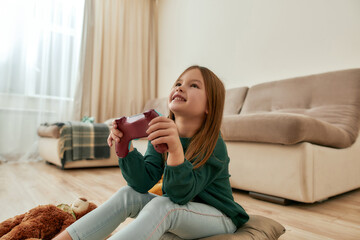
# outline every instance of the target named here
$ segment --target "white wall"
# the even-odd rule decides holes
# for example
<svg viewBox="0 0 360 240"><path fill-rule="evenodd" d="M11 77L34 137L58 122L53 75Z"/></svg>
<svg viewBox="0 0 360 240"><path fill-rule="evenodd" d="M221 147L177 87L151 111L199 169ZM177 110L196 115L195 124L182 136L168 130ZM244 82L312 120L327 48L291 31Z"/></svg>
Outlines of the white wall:
<svg viewBox="0 0 360 240"><path fill-rule="evenodd" d="M203 65L214 71L225 83L226 89L238 86L250 86L263 82L335 70L360 67L360 0L190 0L158 0L159 22L158 26L159 34L159 43L158 76L159 80L158 91L159 97L167 95L174 81L185 68L193 64Z"/></svg>

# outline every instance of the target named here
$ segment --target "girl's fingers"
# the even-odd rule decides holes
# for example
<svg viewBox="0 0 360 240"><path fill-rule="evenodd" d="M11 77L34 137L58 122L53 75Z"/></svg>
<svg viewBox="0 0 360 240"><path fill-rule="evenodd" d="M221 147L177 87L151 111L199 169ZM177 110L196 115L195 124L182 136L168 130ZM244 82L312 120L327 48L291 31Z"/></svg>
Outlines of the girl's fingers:
<svg viewBox="0 0 360 240"><path fill-rule="evenodd" d="M117 130L116 129L116 133L119 138L122 138L123 137L123 133L121 131Z"/></svg>
<svg viewBox="0 0 360 240"><path fill-rule="evenodd" d="M161 122L168 122L172 121L172 120L168 118L163 116L158 116L160 117L157 117L151 120L148 125L150 126L156 123Z"/></svg>
<svg viewBox="0 0 360 240"><path fill-rule="evenodd" d="M119 138L123 137L123 133L120 131L116 129L112 129L111 132L111 134L114 134L112 135Z"/></svg>
<svg viewBox="0 0 360 240"><path fill-rule="evenodd" d="M146 132L148 134L149 134L155 131L163 129L167 129L173 127L173 123L169 122L157 122L153 124L149 126L149 127Z"/></svg>
<svg viewBox="0 0 360 240"><path fill-rule="evenodd" d="M123 133L120 131L116 129L112 129L108 137L107 142L110 147L112 147L112 141L119 142L120 142L121 138L123 137Z"/></svg>
<svg viewBox="0 0 360 240"><path fill-rule="evenodd" d="M117 129L117 125L116 120L113 120L112 122L112 126Z"/></svg>
<svg viewBox="0 0 360 240"><path fill-rule="evenodd" d="M166 136L163 137L160 137L155 139L151 141L151 144L154 146L164 143L167 143L167 145L170 140L170 137Z"/></svg>
<svg viewBox="0 0 360 240"><path fill-rule="evenodd" d="M113 134L115 133L111 133L111 135L114 141L119 142L120 142L121 137L118 137L120 136Z"/></svg>
<svg viewBox="0 0 360 240"><path fill-rule="evenodd" d="M112 148L112 143L113 139L110 133L107 140L107 142L110 148L111 146Z"/></svg>
<svg viewBox="0 0 360 240"><path fill-rule="evenodd" d="M158 130L154 132L153 132L148 136L148 140L151 141L157 138L165 136L169 136L171 134L171 130L167 129L161 129L163 130Z"/></svg>

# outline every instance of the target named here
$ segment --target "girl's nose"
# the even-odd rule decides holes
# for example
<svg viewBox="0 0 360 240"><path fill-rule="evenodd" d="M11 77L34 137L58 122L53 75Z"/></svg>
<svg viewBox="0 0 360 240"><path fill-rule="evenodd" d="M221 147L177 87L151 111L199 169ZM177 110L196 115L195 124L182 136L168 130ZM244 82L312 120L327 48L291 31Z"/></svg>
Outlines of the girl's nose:
<svg viewBox="0 0 360 240"><path fill-rule="evenodd" d="M177 91L183 92L182 86L177 86L176 88L176 92Z"/></svg>

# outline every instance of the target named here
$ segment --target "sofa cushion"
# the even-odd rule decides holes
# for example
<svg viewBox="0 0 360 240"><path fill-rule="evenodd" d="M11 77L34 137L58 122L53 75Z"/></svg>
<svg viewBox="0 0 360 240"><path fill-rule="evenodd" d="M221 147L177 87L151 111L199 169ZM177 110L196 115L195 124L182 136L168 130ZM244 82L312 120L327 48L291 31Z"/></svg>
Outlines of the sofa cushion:
<svg viewBox="0 0 360 240"><path fill-rule="evenodd" d="M347 132L329 123L302 114L280 113L272 113L263 113L243 115L244 116L235 115L227 116L223 121L222 133L225 140L238 141L257 142L275 143L280 144L290 145L302 142L308 142L320 145L329 146L339 148L344 148L352 144L352 140Z"/></svg>
<svg viewBox="0 0 360 240"><path fill-rule="evenodd" d="M272 143L293 144L304 141L316 144L339 148L349 147L356 139L359 131L360 113L360 69L352 69L308 76L279 81L270 82L257 85L250 88L241 111L239 115L225 116L223 120L222 131L225 140L247 141Z"/></svg>
<svg viewBox="0 0 360 240"><path fill-rule="evenodd" d="M226 91L225 100L224 111L224 115L240 114L239 113L243 105L248 89L248 87L239 87L237 88L227 89Z"/></svg>
<svg viewBox="0 0 360 240"><path fill-rule="evenodd" d="M279 223L269 218L263 216L255 215L250 215L249 221L239 228L235 233L231 234L224 234L203 238L200 240L225 240L223 239L230 240L261 240L265 239L270 240L275 240L279 238L285 232L285 228ZM171 233L165 233L159 240L181 240L183 239Z"/></svg>

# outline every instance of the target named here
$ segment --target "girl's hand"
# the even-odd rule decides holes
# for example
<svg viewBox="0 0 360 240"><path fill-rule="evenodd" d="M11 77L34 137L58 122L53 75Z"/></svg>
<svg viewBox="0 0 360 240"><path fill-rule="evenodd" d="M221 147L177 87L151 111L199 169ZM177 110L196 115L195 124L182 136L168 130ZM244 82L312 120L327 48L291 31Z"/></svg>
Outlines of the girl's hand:
<svg viewBox="0 0 360 240"><path fill-rule="evenodd" d="M118 143L120 142L122 137L123 137L123 133L119 130L117 129L117 125L115 121L115 119L112 123L112 127L113 126L108 137L107 142L110 148L111 147L113 146L112 141L114 141ZM134 149L131 141L130 145L129 152L133 151Z"/></svg>
<svg viewBox="0 0 360 240"><path fill-rule="evenodd" d="M147 129L147 134L149 134L148 139L152 144L153 146L164 143L168 145L168 150L169 155L168 160L168 165L177 164L175 165L181 164L184 160L184 155L182 145L179 136L177 127L174 121L166 117L161 116L157 117L150 121L148 131ZM175 161L169 161L170 159Z"/></svg>
<svg viewBox="0 0 360 240"><path fill-rule="evenodd" d="M119 130L117 129L117 125L115 121L115 119L112 123L113 128L112 126L110 133L108 137L107 142L110 148L113 144L111 143L114 141L118 143L119 143L122 137L123 137L123 133Z"/></svg>

